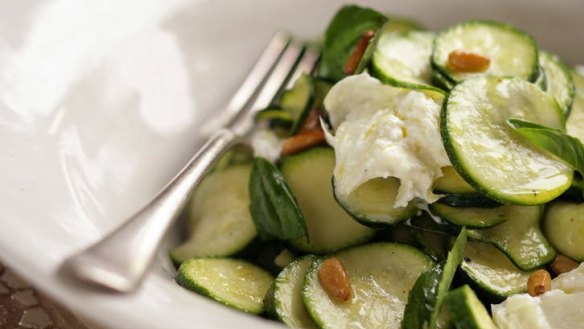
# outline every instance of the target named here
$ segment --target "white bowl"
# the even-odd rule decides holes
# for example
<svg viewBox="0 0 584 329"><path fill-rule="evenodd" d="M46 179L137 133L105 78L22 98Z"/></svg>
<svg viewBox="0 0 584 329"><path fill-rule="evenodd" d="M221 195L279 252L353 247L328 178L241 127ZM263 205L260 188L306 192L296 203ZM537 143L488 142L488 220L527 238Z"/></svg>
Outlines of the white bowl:
<svg viewBox="0 0 584 329"><path fill-rule="evenodd" d="M0 2L0 259L44 291L89 319L107 328L268 328L278 324L231 310L174 285L172 270L164 256L139 291L129 295L110 294L80 286L61 277L56 271L63 259L101 237L142 205L178 171L200 144L199 132L208 117L220 112L274 31L284 29L301 38L318 39L335 10L341 5L341 1L289 0L235 1L73 0L35 1L14 0ZM485 18L509 22L533 34L542 47L559 54L568 64L584 63L584 44L580 38L584 29L584 1L416 1L360 2L390 13L415 17L431 28L439 29L457 21L473 18Z"/></svg>

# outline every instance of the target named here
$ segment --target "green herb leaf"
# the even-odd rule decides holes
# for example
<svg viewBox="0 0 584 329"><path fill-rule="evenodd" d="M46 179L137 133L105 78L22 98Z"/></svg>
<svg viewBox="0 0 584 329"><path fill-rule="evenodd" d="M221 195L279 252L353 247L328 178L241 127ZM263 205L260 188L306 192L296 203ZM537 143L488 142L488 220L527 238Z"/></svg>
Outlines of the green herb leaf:
<svg viewBox="0 0 584 329"><path fill-rule="evenodd" d="M438 263L431 269L421 274L417 280L409 294L407 304L404 313L404 317L401 324L401 329L437 328L437 322L440 309L444 299L447 294L453 279L456 270L462 261L463 253L467 239L466 227L463 227L447 257L446 261Z"/></svg>
<svg viewBox="0 0 584 329"><path fill-rule="evenodd" d="M449 290L457 268L462 263L463 255L467 240L467 232L466 227L463 227L449 253L444 266L444 270L438 286L436 297L436 304L430 319L430 329L437 328L437 321L442 303Z"/></svg>
<svg viewBox="0 0 584 329"><path fill-rule="evenodd" d="M514 130L533 144L555 156L576 171L582 175L584 174L584 146L580 140L567 134L563 131L543 126L530 122L518 119L509 119L507 122Z"/></svg>
<svg viewBox="0 0 584 329"><path fill-rule="evenodd" d="M286 183L282 174L277 167L264 158L259 157L254 159L249 185L250 203L250 212L260 238L264 240L285 240L308 236L306 225L303 216L295 199Z"/></svg>
<svg viewBox="0 0 584 329"><path fill-rule="evenodd" d="M439 282L443 272L443 262L420 274L408 296L408 302L404 311L404 316L401 325L401 329L417 329L426 327L433 312L436 302L436 296Z"/></svg>
<svg viewBox="0 0 584 329"><path fill-rule="evenodd" d="M319 75L325 78L336 82L345 76L343 69L345 64L351 55L355 47L365 32L372 30L376 31L386 22L386 17L382 14L374 10L353 5L348 5L341 8L332 19L326 31L321 62L319 66Z"/></svg>

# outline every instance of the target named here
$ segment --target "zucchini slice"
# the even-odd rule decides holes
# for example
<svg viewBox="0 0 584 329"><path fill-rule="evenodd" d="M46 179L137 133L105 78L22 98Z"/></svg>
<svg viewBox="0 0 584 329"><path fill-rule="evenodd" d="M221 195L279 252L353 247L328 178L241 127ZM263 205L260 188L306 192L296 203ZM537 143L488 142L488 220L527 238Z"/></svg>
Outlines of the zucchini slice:
<svg viewBox="0 0 584 329"><path fill-rule="evenodd" d="M574 171L557 159L525 141L508 126L506 121L511 118L519 118L562 130L565 122L561 110L554 99L529 82L516 78L476 77L462 82L454 88L446 101L442 112L441 131L446 151L451 161L461 176L478 191L497 201L526 205L535 205L545 203L557 197L570 187Z"/></svg>
<svg viewBox="0 0 584 329"><path fill-rule="evenodd" d="M584 262L584 203L576 203L561 201L557 201L548 206L544 219L543 228L546 236L550 242L560 253L580 262Z"/></svg>
<svg viewBox="0 0 584 329"><path fill-rule="evenodd" d="M186 260L180 267L176 279L178 284L188 289L209 297L223 304L248 313L259 314L264 311L263 300L271 284L273 279L272 275L257 266L242 260L223 258L200 258Z"/></svg>
<svg viewBox="0 0 584 329"><path fill-rule="evenodd" d="M509 205L501 207L504 212L504 222L491 228L483 229L474 229L468 231L469 237L486 242L490 242L494 244L505 253L516 266L525 271L528 271L547 264L555 258L556 253L543 234L540 229L540 223L543 213L543 206L522 207Z"/></svg>
<svg viewBox="0 0 584 329"><path fill-rule="evenodd" d="M534 81L537 77L539 69L538 52L534 39L527 34L509 25L486 21L473 20L454 25L439 34L434 43L432 58L432 66L453 82L459 82L471 76L484 75L503 77L514 76L525 80ZM466 73L453 71L447 66L450 53L458 50L477 54L490 58L490 65L485 71L476 73Z"/></svg>
<svg viewBox="0 0 584 329"><path fill-rule="evenodd" d="M545 73L546 85L546 92L553 97L554 97L562 109L565 116L569 115L572 105L575 91L574 84L570 73L565 65L560 61L558 57L549 53L540 50L539 57L540 65Z"/></svg>
<svg viewBox="0 0 584 329"><path fill-rule="evenodd" d="M270 317L281 321L288 326L292 328L316 329L317 327L305 308L302 298L302 290L304 283L306 274L311 264L316 260L316 256L308 255L295 260L283 269L273 282L264 302L266 311Z"/></svg>
<svg viewBox="0 0 584 329"><path fill-rule="evenodd" d="M574 70L572 70L571 75L575 85L575 93L574 100L571 111L567 119L566 126L568 133L584 142L584 76L580 74Z"/></svg>
<svg viewBox="0 0 584 329"><path fill-rule="evenodd" d="M404 88L423 89L436 89L431 85L432 79L432 71L430 63L430 57L432 53L432 46L434 38L434 34L430 32L419 31L397 32L388 29L381 35L372 58L371 69L371 74L385 83Z"/></svg>
<svg viewBox="0 0 584 329"><path fill-rule="evenodd" d="M451 166L446 167L442 168L443 175L434 182L433 187L434 192L438 194L459 194L476 193L476 190L465 181L458 173L455 168Z"/></svg>
<svg viewBox="0 0 584 329"><path fill-rule="evenodd" d="M450 207L461 208L495 208L501 206L502 204L485 196L481 193L475 192L476 193L454 194L446 194L436 202Z"/></svg>
<svg viewBox="0 0 584 329"><path fill-rule="evenodd" d="M444 303L448 317L453 328L460 329L495 329L497 328L494 323L485 307L478 298L472 289L467 285L465 285L449 292Z"/></svg>
<svg viewBox="0 0 584 329"><path fill-rule="evenodd" d="M340 195L335 192L335 198L344 209L359 222L365 225L372 226L379 226L395 224L414 215L417 210L413 202L405 207L394 208L395 202L400 184L399 180L393 177L383 178L378 177L371 180L361 185L347 196Z"/></svg>
<svg viewBox="0 0 584 329"><path fill-rule="evenodd" d="M290 135L294 135L300 128L312 106L315 100L316 94L314 81L309 75L302 74L295 82L292 88L283 92L280 99L280 105L283 110L289 113L292 118L293 122L290 133Z"/></svg>
<svg viewBox="0 0 584 329"><path fill-rule="evenodd" d="M507 205L494 208L458 208L438 203L434 203L429 206L431 212L436 215L455 225L482 228L488 228L499 224L517 215L521 215L522 207Z"/></svg>
<svg viewBox="0 0 584 329"><path fill-rule="evenodd" d="M518 268L508 259L506 255L492 244L478 241L468 241L465 250L461 270L472 282L474 287L487 294L488 298L494 301L500 301L514 294L523 293L527 291L527 282L531 272L522 271Z"/></svg>
<svg viewBox="0 0 584 329"><path fill-rule="evenodd" d="M215 171L208 175L196 190L186 210L189 235L187 240L170 251L171 258L178 264L189 258L216 256L228 256L243 250L258 235L249 211L250 200L248 190L251 168L251 164L242 164L229 167L220 171ZM220 205L229 205L228 207Z"/></svg>
<svg viewBox="0 0 584 329"><path fill-rule="evenodd" d="M433 264L429 258L417 249L406 245L390 243L374 243L351 248L340 252L334 255L341 263L345 269L352 287L351 298L345 302L337 302L332 300L321 286L318 275L322 260L314 262L308 271L303 291L303 296L306 307L314 320L320 328L380 328L399 328L407 301L410 290L421 273L431 268Z"/></svg>
<svg viewBox="0 0 584 329"><path fill-rule="evenodd" d="M308 238L303 238L290 241L292 247L303 252L324 253L333 251L367 241L374 236L375 231L354 221L334 199L331 181L335 164L335 157L334 152L331 148L317 147L286 157L283 162L281 170L291 191L298 203L308 229Z"/></svg>

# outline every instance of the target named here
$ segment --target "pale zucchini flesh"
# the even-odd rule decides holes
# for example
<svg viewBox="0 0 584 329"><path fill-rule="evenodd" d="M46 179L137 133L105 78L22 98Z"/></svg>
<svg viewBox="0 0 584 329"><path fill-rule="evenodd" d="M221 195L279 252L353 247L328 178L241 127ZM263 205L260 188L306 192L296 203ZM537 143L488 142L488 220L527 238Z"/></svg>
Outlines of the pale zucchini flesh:
<svg viewBox="0 0 584 329"><path fill-rule="evenodd" d="M505 222L491 228L469 230L468 234L471 238L495 244L500 249L505 253L516 266L523 270L528 271L542 266L552 261L556 255L555 249L550 244L545 237L540 229L540 223L543 213L543 206L528 206L530 207L509 205L505 207Z"/></svg>
<svg viewBox="0 0 584 329"><path fill-rule="evenodd" d="M566 125L567 133L577 138L584 143L584 75L580 74L574 70L571 70L571 75L575 85L575 92L574 99L571 110L567 119Z"/></svg>
<svg viewBox="0 0 584 329"><path fill-rule="evenodd" d="M442 168L443 175L435 181L433 187L434 192L440 194L455 194L476 193L476 190L463 179L458 173L454 167L450 166Z"/></svg>
<svg viewBox="0 0 584 329"><path fill-rule="evenodd" d="M434 68L453 81L459 82L470 77L480 75L488 75L502 77L512 76L531 81L536 80L539 68L537 45L531 36L508 25L486 21L466 21L452 26L438 35L435 40L432 58L432 64ZM448 58L450 53L457 50L473 53L489 58L490 64L484 72L468 73L452 71L448 66Z"/></svg>
<svg viewBox="0 0 584 329"><path fill-rule="evenodd" d="M562 254L580 262L584 262L584 203L578 203L562 201L558 201L550 204L547 208L544 220L543 227L545 234L551 244Z"/></svg>
<svg viewBox="0 0 584 329"><path fill-rule="evenodd" d="M501 300L513 294L523 293L527 291L527 282L531 272L522 271L518 268L509 260L505 254L492 244L478 241L468 241L465 248L463 261L461 265L461 269L465 274L472 281L474 286L487 293L488 297L494 300Z"/></svg>
<svg viewBox="0 0 584 329"><path fill-rule="evenodd" d="M525 205L543 204L557 197L570 187L574 171L557 159L525 141L508 126L507 119L518 118L558 129L564 129L564 120L561 110L554 99L529 82L515 78L477 77L464 81L456 86L447 99L442 113L441 132L447 154L460 175L472 186L480 192L497 201Z"/></svg>
<svg viewBox="0 0 584 329"><path fill-rule="evenodd" d="M435 89L432 85L432 71L430 63L434 34L430 32L420 31L397 32L390 30L381 35L372 59L371 68L371 74L386 83L400 87L404 87L418 89Z"/></svg>
<svg viewBox="0 0 584 329"><path fill-rule="evenodd" d="M306 307L313 318L320 328L399 328L410 290L421 273L429 269L432 265L432 261L420 251L410 246L391 243L373 243L344 250L334 255L341 263L347 272L351 287L351 297L348 301L342 302L333 301L322 287L319 281L318 274L322 261L314 262L308 272L303 290L303 296Z"/></svg>
<svg viewBox="0 0 584 329"><path fill-rule="evenodd" d="M306 274L311 264L316 260L316 256L308 255L295 260L284 268L273 282L265 301L266 312L272 317L282 322L291 328L316 329L317 327L305 308L302 298L302 290L304 283Z"/></svg>
<svg viewBox="0 0 584 329"><path fill-rule="evenodd" d="M571 111L575 88L574 87L574 83L570 74L570 73L564 64L560 61L558 57L549 53L540 50L539 59L541 66L545 73L546 81L546 92L553 97L554 97L562 109L565 116L567 117Z"/></svg>
<svg viewBox="0 0 584 329"><path fill-rule="evenodd" d="M325 253L335 251L339 249L367 241L373 237L375 231L358 223L335 201L333 194L332 179L335 162L334 151L329 148L317 147L295 154L284 159L282 166L282 172L290 189L298 202L308 229L308 238L303 238L290 241L290 245L297 250L314 253Z"/></svg>
<svg viewBox="0 0 584 329"><path fill-rule="evenodd" d="M242 260L226 258L201 258L197 259L190 259L184 262L180 267L177 274L176 281L183 287L209 297L223 304L248 313L259 314L264 311L263 299L267 292L271 284L273 279L272 275L257 266Z"/></svg>
<svg viewBox="0 0 584 329"><path fill-rule="evenodd" d="M450 291L445 299L444 305L448 314L453 327L457 329L497 329L484 305L483 305L474 292L467 284L454 290Z"/></svg>
<svg viewBox="0 0 584 329"><path fill-rule="evenodd" d="M351 193L345 196L340 195L335 192L335 197L341 206L358 221L364 225L377 226L395 224L412 216L417 211L415 206L412 202L408 206L395 208L395 200L397 196L400 183L398 179L390 177L388 178L375 178L361 185Z"/></svg>
<svg viewBox="0 0 584 329"><path fill-rule="evenodd" d="M172 259L179 264L188 258L218 256L229 256L242 250L258 235L249 211L249 199L248 185L251 169L251 164L233 165L221 171L214 171L206 177L196 190L186 211L189 236L182 244L174 248L170 252Z"/></svg>
<svg viewBox="0 0 584 329"><path fill-rule="evenodd" d="M509 218L517 214L515 206L503 206L492 208L463 208L453 207L439 203L435 203L429 206L432 213L455 225L482 228L492 227L505 221Z"/></svg>

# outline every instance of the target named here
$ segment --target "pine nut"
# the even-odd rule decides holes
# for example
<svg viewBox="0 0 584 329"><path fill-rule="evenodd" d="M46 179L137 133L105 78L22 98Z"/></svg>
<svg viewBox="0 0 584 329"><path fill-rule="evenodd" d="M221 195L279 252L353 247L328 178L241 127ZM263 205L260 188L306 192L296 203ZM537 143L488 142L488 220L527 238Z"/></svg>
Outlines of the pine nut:
<svg viewBox="0 0 584 329"><path fill-rule="evenodd" d="M529 295L535 297L543 294L551 289L551 277L549 273L545 270L537 270L531 274L528 280L527 286Z"/></svg>
<svg viewBox="0 0 584 329"><path fill-rule="evenodd" d="M321 265L319 272L319 280L323 288L330 298L336 301L347 301L351 296L351 286L346 271L338 259L334 257L325 260Z"/></svg>

